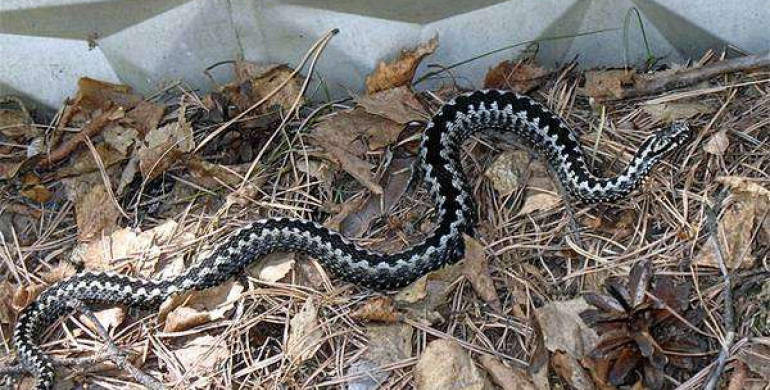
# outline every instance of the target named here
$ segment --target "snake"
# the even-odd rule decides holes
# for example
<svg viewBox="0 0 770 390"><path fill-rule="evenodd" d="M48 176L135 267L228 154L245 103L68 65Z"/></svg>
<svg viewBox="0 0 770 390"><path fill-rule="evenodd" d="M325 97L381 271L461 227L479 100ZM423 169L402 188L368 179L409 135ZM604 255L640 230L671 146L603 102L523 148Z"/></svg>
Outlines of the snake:
<svg viewBox="0 0 770 390"><path fill-rule="evenodd" d="M592 171L576 134L560 117L532 98L513 92L497 90L478 90L460 95L441 106L424 127L412 177L419 176L434 200L436 221L432 232L421 241L398 253L382 253L363 248L339 233L310 220L287 218L268 218L248 223L223 240L206 256L177 276L160 279L142 279L112 272L83 272L53 284L20 312L14 330L13 341L22 369L35 377L35 390L50 390L54 384L55 372L53 360L41 348L39 341L45 330L59 318L76 310L74 302L148 308L156 307L173 295L216 286L237 275L257 259L276 251L302 252L319 261L323 267L342 280L375 290L394 290L405 286L431 271L456 262L464 256L464 234L472 235L477 220L476 209L468 181L462 169L460 150L464 141L480 130L489 129L512 134L520 143L532 149L555 173L567 196L586 203L611 202L627 196L637 189L663 157L686 143L692 136L687 122L675 122L655 132L640 145L630 161L621 172L613 177L598 177Z"/></svg>

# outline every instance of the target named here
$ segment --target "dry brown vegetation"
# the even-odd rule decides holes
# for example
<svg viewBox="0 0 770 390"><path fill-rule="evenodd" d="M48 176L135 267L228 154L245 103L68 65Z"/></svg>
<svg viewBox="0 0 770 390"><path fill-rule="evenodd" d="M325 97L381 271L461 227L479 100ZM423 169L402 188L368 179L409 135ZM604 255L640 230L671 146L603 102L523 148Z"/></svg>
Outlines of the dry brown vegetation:
<svg viewBox="0 0 770 390"><path fill-rule="evenodd" d="M770 294L768 254L770 250L770 72L724 73L705 82L630 100L607 100L608 92L623 85L629 71L580 71L571 66L546 71L530 61L512 61L489 72L487 86L527 91L576 128L596 171L618 172L646 136L672 120L687 118L697 135L693 143L658 168L638 195L612 204L588 206L566 201L545 167L527 151L491 134L475 137L464 146L464 161L481 220L476 238L467 237L468 254L463 262L428 275L399 292L384 296L332 278L321 265L301 254L276 254L254 264L243 277L213 289L171 299L158 312L115 307L95 312L110 338L139 370L172 388L357 389L546 389L550 388L603 389L640 387L645 365L635 354L645 347L607 348L605 330L582 321L589 302L612 313L618 301L596 295L608 283L625 284L634 264L649 264L648 275L633 277L627 290L644 295L630 300L640 305L621 315L641 316L642 305L667 321L645 320L643 342L656 352L656 378L664 388L693 389L703 387L715 372L722 374L718 387L766 389L770 374ZM432 201L424 188L406 191L421 128L414 125L461 90L448 79L440 90L418 92L408 84L420 60L437 48L433 41L408 52L367 78L368 95L323 104L307 102L314 89L290 67L235 63L236 79L208 94L199 94L178 83L144 98L126 88L83 78L77 95L50 120L26 112L21 102L6 99L0 113L0 335L5 363L13 364L10 333L18 312L47 285L83 269L112 270L151 278L175 274L206 253L214 242L248 221L262 217L289 216L316 219L373 249L395 252L428 235L434 218ZM95 363L74 365L60 370L61 389L88 382L106 388L136 387L136 378L106 359L104 335L83 315L74 315L46 332L44 348L59 359L105 355ZM687 350L670 350L661 341L673 332L686 336ZM720 61L712 55L700 59L695 68ZM323 48L324 40L309 53L311 65ZM635 365L617 369L619 354ZM677 306L665 295L679 291ZM632 372L620 380L616 370Z"/></svg>

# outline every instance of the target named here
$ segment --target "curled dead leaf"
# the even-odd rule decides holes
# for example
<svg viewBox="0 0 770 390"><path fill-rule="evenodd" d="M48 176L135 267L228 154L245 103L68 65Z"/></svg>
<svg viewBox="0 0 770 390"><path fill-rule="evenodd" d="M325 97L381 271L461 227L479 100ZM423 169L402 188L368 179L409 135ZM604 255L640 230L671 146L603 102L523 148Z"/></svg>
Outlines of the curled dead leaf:
<svg viewBox="0 0 770 390"><path fill-rule="evenodd" d="M368 95L356 97L356 102L369 113L380 116L402 125L414 121L425 120L427 115L419 102L411 91L406 87L398 87Z"/></svg>
<svg viewBox="0 0 770 390"><path fill-rule="evenodd" d="M242 295L244 288L241 284L232 281L228 281L221 285L201 291L196 291L170 298L162 304L159 314L160 318L165 318L164 332L172 332L186 330L201 324L224 318L227 313L234 308L234 304Z"/></svg>
<svg viewBox="0 0 770 390"><path fill-rule="evenodd" d="M478 295L497 312L502 312L500 300L489 272L487 259L485 254L484 247L479 241L467 235L464 235L465 245L465 253L463 274L469 281Z"/></svg>
<svg viewBox="0 0 770 390"><path fill-rule="evenodd" d="M453 341L439 339L429 343L414 368L415 386L417 390L443 390L447 389L466 390L490 390L495 389L484 372L477 368L468 352L463 349L459 344Z"/></svg>
<svg viewBox="0 0 770 390"><path fill-rule="evenodd" d="M484 88L495 89L512 90L521 93L528 93L541 84L543 80L550 72L541 67L533 61L522 61L514 62L505 60L489 70L485 76L484 83Z"/></svg>
<svg viewBox="0 0 770 390"><path fill-rule="evenodd" d="M422 59L428 55L433 53L438 45L438 37L437 35L428 41L410 50L403 50L395 61L388 63L380 62L374 72L365 79L367 93L371 94L376 92L410 84L417 68Z"/></svg>
<svg viewBox="0 0 770 390"><path fill-rule="evenodd" d="M317 309L312 298L308 298L300 310L290 321L290 330L285 351L286 355L295 362L302 362L312 357L318 350L321 346L321 342L323 337L323 333L319 326Z"/></svg>

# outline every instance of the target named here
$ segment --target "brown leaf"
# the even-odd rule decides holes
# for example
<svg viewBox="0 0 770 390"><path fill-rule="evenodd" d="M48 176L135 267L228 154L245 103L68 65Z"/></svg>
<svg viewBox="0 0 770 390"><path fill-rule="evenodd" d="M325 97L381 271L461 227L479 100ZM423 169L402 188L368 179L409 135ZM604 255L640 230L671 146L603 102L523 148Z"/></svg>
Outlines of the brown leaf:
<svg viewBox="0 0 770 390"><path fill-rule="evenodd" d="M103 234L108 235L117 229L117 222L121 215L115 204L103 183L99 182L91 185L85 183L78 185L74 195L75 201L75 208L76 222L78 229L78 239L81 241L88 241L97 238Z"/></svg>
<svg viewBox="0 0 770 390"><path fill-rule="evenodd" d="M234 308L234 304L241 296L244 289L242 285L231 280L221 285L204 290L191 292L170 298L160 306L159 316L165 319L164 332L173 332L186 330L201 324L224 318L227 313Z"/></svg>
<svg viewBox="0 0 770 390"><path fill-rule="evenodd" d="M98 110L105 110L111 106L121 106L127 110L139 104L143 99L139 96L132 93L130 86L119 84L115 84L86 77L78 79L78 91L72 105L80 109L88 112Z"/></svg>
<svg viewBox="0 0 770 390"><path fill-rule="evenodd" d="M186 123L172 122L147 134L144 141L136 152L139 159L139 165L140 171L145 178L151 179L156 177L163 173L178 159L184 154L193 150L194 146L193 136L191 127Z"/></svg>
<svg viewBox="0 0 770 390"><path fill-rule="evenodd" d="M535 310L535 318L542 332L546 349L551 352L560 351L567 353L577 359L581 359L594 349L599 339L595 331L586 325L578 314L589 308L585 301L581 298L568 301L551 302Z"/></svg>
<svg viewBox="0 0 770 390"><path fill-rule="evenodd" d="M183 378L194 381L191 383L185 383L182 387L188 389L209 389L214 387L213 379L219 370L221 365L231 356L227 345L216 337L209 335L203 335L195 338L186 343L180 348L172 351L176 360L182 367L184 371L169 370L168 375L171 382L176 383Z"/></svg>
<svg viewBox="0 0 770 390"><path fill-rule="evenodd" d="M748 366L751 371L759 375L767 381L770 381L770 338L766 337L760 337L753 340L750 345L745 348L743 348L737 357Z"/></svg>
<svg viewBox="0 0 770 390"><path fill-rule="evenodd" d="M578 390L594 390L595 388L590 376L580 364L576 358L567 353L557 351L554 352L551 360L551 364L557 375L561 378L572 388Z"/></svg>
<svg viewBox="0 0 770 390"><path fill-rule="evenodd" d="M104 329L108 331L113 330L123 322L126 314L124 309L120 307L116 307L95 312L94 315ZM84 315L81 314L78 319L88 328L93 332L96 332L96 325L92 323L92 321Z"/></svg>
<svg viewBox="0 0 770 390"><path fill-rule="evenodd" d="M719 156L723 156L728 147L730 143L725 130L720 130L711 137L706 143L703 150L710 154Z"/></svg>
<svg viewBox="0 0 770 390"><path fill-rule="evenodd" d="M49 201L53 196L53 194L46 186L38 184L24 189L19 192L21 195L30 200L37 203L45 203Z"/></svg>
<svg viewBox="0 0 770 390"><path fill-rule="evenodd" d="M249 268L249 273L254 274L261 280L272 283L276 282L284 278L291 270L296 262L294 253L275 252L263 257L257 262Z"/></svg>
<svg viewBox="0 0 770 390"><path fill-rule="evenodd" d="M41 293L46 289L47 285L37 284L29 284L31 285L26 285L19 288L15 291L11 300L11 306L17 313L34 301L40 293Z"/></svg>
<svg viewBox="0 0 770 390"><path fill-rule="evenodd" d="M41 277L46 283L51 284L55 283L59 281L63 280L75 275L77 270L73 264L67 261L60 261L57 265L45 272Z"/></svg>
<svg viewBox="0 0 770 390"><path fill-rule="evenodd" d="M17 311L16 311L12 302L17 287L6 280L2 280L0 283L0 324L13 324L15 321Z"/></svg>
<svg viewBox="0 0 770 390"><path fill-rule="evenodd" d="M427 42L409 50L403 50L395 61L388 63L380 62L374 72L366 78L366 89L368 94L401 86L409 85L419 64L423 58L434 52L438 44L438 36L436 35Z"/></svg>
<svg viewBox="0 0 770 390"><path fill-rule="evenodd" d="M610 98L624 98L624 88L634 84L634 73L622 69L618 70L611 70L589 71L585 73L586 82L585 83L585 94L590 97L595 98L600 100Z"/></svg>
<svg viewBox="0 0 770 390"><path fill-rule="evenodd" d="M621 385L626 383L629 375L634 369L638 368L641 361L641 357L636 349L630 348L623 348L620 354L614 362L610 371L609 370L608 379L612 385Z"/></svg>
<svg viewBox="0 0 770 390"><path fill-rule="evenodd" d="M412 341L413 327L406 325L389 325L381 326L367 326L366 331L369 340L366 350L360 359L353 363L348 371L351 376L363 374L364 375L349 382L347 388L361 390L375 389L389 377L389 372L380 368L408 359L412 353Z"/></svg>
<svg viewBox="0 0 770 390"><path fill-rule="evenodd" d="M215 189L224 185L233 188L239 187L243 180L243 176L239 175L239 171L247 170L250 164L245 164L242 166L227 166L218 164L210 163L196 156L185 161L194 182L199 185L209 189Z"/></svg>
<svg viewBox="0 0 770 390"><path fill-rule="evenodd" d="M651 260L643 260L636 263L632 268L629 275L629 288L631 296L630 306L634 307L641 304L645 298L645 294L650 284L653 273Z"/></svg>
<svg viewBox="0 0 770 390"><path fill-rule="evenodd" d="M671 123L678 120L691 118L701 114L708 114L715 110L714 106L699 102L668 102L670 103L651 104L642 106L642 110L658 122Z"/></svg>
<svg viewBox="0 0 770 390"><path fill-rule="evenodd" d="M525 199L524 203L516 216L526 215L541 210L548 210L553 208L560 203L561 199L559 196L548 193L540 193L529 196Z"/></svg>
<svg viewBox="0 0 770 390"><path fill-rule="evenodd" d="M550 72L542 68L538 64L529 61L525 62L520 61L516 62L506 60L501 62L496 66L488 71L485 77L484 84L484 88L511 90L523 93L528 93L540 85L544 79Z"/></svg>
<svg viewBox="0 0 770 390"><path fill-rule="evenodd" d="M164 106L146 101L141 101L130 111L126 113L126 117L131 120L142 134L146 134L151 131L156 130L163 117L165 110Z"/></svg>
<svg viewBox="0 0 770 390"><path fill-rule="evenodd" d="M17 142L22 142L40 136L44 130L31 125L32 121L28 114L20 109L0 109L0 134L16 141Z"/></svg>
<svg viewBox="0 0 770 390"><path fill-rule="evenodd" d="M484 354L480 356L479 360L490 376L492 381L503 390L538 390L530 376L526 371L519 368L509 367L499 360L489 355Z"/></svg>
<svg viewBox="0 0 770 390"><path fill-rule="evenodd" d="M383 296L378 296L369 300L361 307L350 314L351 318L361 321L368 321L390 323L395 323L400 320L401 316L393 305L391 300L387 297Z"/></svg>
<svg viewBox="0 0 770 390"><path fill-rule="evenodd" d="M356 102L369 113L380 116L402 125L414 121L426 120L427 115L420 103L414 96L412 92L406 87L398 87L391 89L382 91L369 95L356 97Z"/></svg>
<svg viewBox="0 0 770 390"><path fill-rule="evenodd" d="M287 356L293 361L297 363L304 361L312 357L322 345L323 333L319 326L317 309L312 298L306 300L301 309L290 321L290 332L287 340L287 344L284 350Z"/></svg>
<svg viewBox="0 0 770 390"><path fill-rule="evenodd" d="M415 388L419 390L444 390L448 389L463 390L492 390L494 387L484 373L476 367L469 353L463 349L460 345L453 341L439 339L430 342L418 361L414 368Z"/></svg>
<svg viewBox="0 0 770 390"><path fill-rule="evenodd" d="M139 132L135 129L130 127L126 127L116 124L108 125L102 133L105 143L110 146L112 150L116 151L124 158L128 156L130 150L139 139ZM96 146L98 151L101 144Z"/></svg>
<svg viewBox="0 0 770 390"><path fill-rule="evenodd" d="M465 253L463 274L469 281L478 295L497 312L502 312L500 300L489 272L487 260L484 249L484 246L475 239L467 235L464 235L465 247Z"/></svg>
<svg viewBox="0 0 770 390"><path fill-rule="evenodd" d="M610 296L597 294L593 293L588 293L583 295L583 296L587 303L604 311L608 311L622 313L626 311L621 304L617 300Z"/></svg>

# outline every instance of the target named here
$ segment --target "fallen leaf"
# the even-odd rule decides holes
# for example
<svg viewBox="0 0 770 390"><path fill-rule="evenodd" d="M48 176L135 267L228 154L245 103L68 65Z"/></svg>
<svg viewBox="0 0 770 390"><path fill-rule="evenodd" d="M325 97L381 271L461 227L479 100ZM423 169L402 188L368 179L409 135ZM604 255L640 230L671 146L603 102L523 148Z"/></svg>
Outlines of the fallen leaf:
<svg viewBox="0 0 770 390"><path fill-rule="evenodd" d="M55 178L60 179L87 174L99 170L99 167L92 153L88 148L76 153L71 163L65 166L58 168L54 173ZM101 143L95 146L96 153L104 166L107 168L125 160L126 156L106 143Z"/></svg>
<svg viewBox="0 0 770 390"><path fill-rule="evenodd" d="M194 146L193 136L191 127L187 123L173 122L149 132L136 152L139 159L139 167L140 171L145 178L150 179L157 177L163 173L178 159L184 154L193 150Z"/></svg>
<svg viewBox="0 0 770 390"><path fill-rule="evenodd" d="M524 203L516 216L526 215L535 211L548 210L553 208L560 203L561 199L559 196L548 193L541 193L529 196L525 199Z"/></svg>
<svg viewBox="0 0 770 390"><path fill-rule="evenodd" d="M118 326L125 320L125 309L118 307L111 308L94 312L94 315L104 329L108 331L115 329ZM93 332L96 332L96 327L91 320L84 315L81 314L78 319L89 329Z"/></svg>
<svg viewBox="0 0 770 390"><path fill-rule="evenodd" d="M146 134L151 131L156 130L163 117L165 110L164 106L143 100L137 104L134 108L126 113L126 117L131 120L142 134Z"/></svg>
<svg viewBox="0 0 770 390"><path fill-rule="evenodd" d="M237 61L235 67L236 75L239 86L239 91L243 90L242 84L248 83L249 87L247 89L248 101L244 107L239 107L243 110L256 103L274 91L282 83L290 77L294 70L285 64L274 64L265 66L244 61ZM272 109L277 106L284 110L289 110L292 106L297 97L300 97L299 106L304 103L302 88L303 81L301 77L294 75L287 84L280 89L263 104L261 112L265 112Z"/></svg>
<svg viewBox="0 0 770 390"><path fill-rule="evenodd" d="M383 194L382 188L374 181L372 173L373 166L369 163L359 158L353 154L329 140L325 140L317 138L315 143L325 149L341 167L357 181L375 194Z"/></svg>
<svg viewBox="0 0 770 390"><path fill-rule="evenodd" d="M17 312L12 302L17 287L6 280L2 280L0 283L0 324L13 324L15 321Z"/></svg>
<svg viewBox="0 0 770 390"><path fill-rule="evenodd" d="M489 70L485 76L484 83L484 88L491 89L496 89L511 90L526 94L530 92L542 83L544 77L550 74L550 72L542 68L537 64L531 61L524 62L520 61L514 62L505 60Z"/></svg>
<svg viewBox="0 0 770 390"><path fill-rule="evenodd" d="M419 390L444 390L448 389L461 390L493 390L493 386L483 371L479 370L474 363L469 353L454 341L439 339L429 343L414 368L415 388Z"/></svg>
<svg viewBox="0 0 770 390"><path fill-rule="evenodd" d="M53 193L44 185L38 184L24 189L19 192L21 195L30 200L37 203L46 203L53 197Z"/></svg>
<svg viewBox="0 0 770 390"><path fill-rule="evenodd" d="M590 97L600 100L610 98L623 98L625 87L633 85L635 77L635 73L620 69L615 70L601 70L589 71L585 73L586 82L585 83L585 94Z"/></svg>
<svg viewBox="0 0 770 390"><path fill-rule="evenodd" d="M401 316L393 305L391 300L387 297L383 296L378 296L369 300L361 307L350 314L351 318L361 321L395 323L400 320Z"/></svg>
<svg viewBox="0 0 770 390"><path fill-rule="evenodd" d="M120 106L127 110L134 107L142 101L142 97L132 93L131 87L127 85L117 84L107 82L86 77L78 79L78 91L74 99L72 106L76 107L80 110L88 112L99 110L105 110L113 105Z"/></svg>
<svg viewBox="0 0 770 390"><path fill-rule="evenodd" d="M707 114L715 111L715 107L706 103L698 102L670 102L668 103L650 104L642 106L642 110L653 118L656 122L669 123L679 120L691 118L701 114Z"/></svg>
<svg viewBox="0 0 770 390"><path fill-rule="evenodd" d="M172 297L162 304L159 313L160 318L165 318L164 332L174 332L186 330L202 324L224 318L227 313L234 308L234 304L241 296L244 289L242 285L232 280L205 290L191 292Z"/></svg>
<svg viewBox="0 0 770 390"><path fill-rule="evenodd" d="M577 358L567 353L555 351L551 359L551 364L556 374L566 382L572 389L579 390L594 390L595 388L594 384L589 374L580 364Z"/></svg>
<svg viewBox="0 0 770 390"><path fill-rule="evenodd" d="M305 302L300 310L290 321L290 329L285 350L286 356L296 363L302 362L314 356L322 344L323 333L319 326L318 319L317 309L312 298L308 298Z"/></svg>
<svg viewBox="0 0 770 390"><path fill-rule="evenodd" d="M4 162L0 162L0 179L7 180L12 178L18 173L20 169L25 163L25 161L8 162L2 161Z"/></svg>
<svg viewBox="0 0 770 390"><path fill-rule="evenodd" d="M352 364L348 372L349 376L363 373L367 374L361 378L350 381L347 388L351 390L366 390L375 389L388 378L389 372L381 370L382 367L408 359L412 353L412 343L413 327L406 325L388 325L382 326L374 325L366 327L366 332L369 340L366 351L359 360Z"/></svg>
<svg viewBox="0 0 770 390"><path fill-rule="evenodd" d="M39 294L43 292L48 286L41 284L30 284L18 288L13 294L13 296L10 301L11 302L11 306L17 313L23 309L35 300Z"/></svg>
<svg viewBox="0 0 770 390"><path fill-rule="evenodd" d="M497 156L493 162L485 171L484 175L491 180L493 186L500 196L504 197L509 195L514 192L519 188L523 169L528 165L531 159L527 153L523 152L518 152L506 151Z"/></svg>
<svg viewBox="0 0 770 390"><path fill-rule="evenodd" d="M29 115L20 106L19 109L0 109L0 134L11 139L12 139L18 143L40 136L44 130L44 129L32 125L33 122ZM18 104L24 104L19 101ZM2 97L7 99L7 96Z"/></svg>
<svg viewBox="0 0 770 390"><path fill-rule="evenodd" d="M355 101L369 113L380 116L402 125L414 121L426 120L427 115L419 101L415 98L413 93L406 87L397 87L368 95L356 97Z"/></svg>
<svg viewBox="0 0 770 390"><path fill-rule="evenodd" d="M339 221L339 225L333 227L347 237L360 237L369 230L370 225L378 217L390 212L407 191L411 174L409 169L414 163L414 159L394 158L382 179L384 189L382 195L365 198L361 198L361 205L357 202L351 202L343 204L342 209L335 219ZM347 214L342 215L343 211Z"/></svg>
<svg viewBox="0 0 770 390"><path fill-rule="evenodd" d="M72 259L76 262L83 263L87 270L111 270L115 268L116 261L134 258L143 260L133 262L139 264L138 269L139 274L144 277L159 276L157 273L160 268L158 264L161 255L160 246L175 243L181 243L194 240L194 235L188 232L177 234L179 228L177 223L172 220L167 220L161 224L144 232L129 228L120 229L95 241L82 244L73 251ZM181 258L179 255L173 258Z"/></svg>
<svg viewBox="0 0 770 390"><path fill-rule="evenodd" d="M123 157L127 157L131 148L132 148L137 140L140 139L139 133L136 129L129 127L125 127L118 124L111 124L113 125L108 125L106 129L102 131L104 142Z"/></svg>
<svg viewBox="0 0 770 390"><path fill-rule="evenodd" d="M561 301L549 303L535 310L535 318L541 330L545 348L550 352L562 351L577 359L581 359L594 349L599 339L598 334L582 320L579 313L589 309L590 307L583 298L566 301Z"/></svg>
<svg viewBox="0 0 770 390"><path fill-rule="evenodd" d="M68 278L75 275L77 271L75 267L71 262L65 261L60 261L58 264L41 275L41 278L49 285Z"/></svg>
<svg viewBox="0 0 770 390"><path fill-rule="evenodd" d="M465 247L465 252L463 274L469 281L478 295L497 312L502 312L500 300L489 272L488 264L483 245L475 239L467 235L464 235Z"/></svg>
<svg viewBox="0 0 770 390"><path fill-rule="evenodd" d="M530 376L525 370L518 368L506 366L503 362L492 356L484 354L480 356L479 360L490 376L492 381L503 390L538 390Z"/></svg>
<svg viewBox="0 0 770 390"><path fill-rule="evenodd" d="M723 156L728 147L730 143L725 130L721 130L716 133L709 139L704 147L704 151L710 154L719 156Z"/></svg>
<svg viewBox="0 0 770 390"><path fill-rule="evenodd" d="M720 237L720 244L725 256L724 260L727 267L731 269L752 267L756 260L752 252L752 241L757 227L761 227L760 235L770 237L770 222L768 222L770 211L770 191L748 178L736 177L718 177L717 181L727 185L732 196L728 198L730 202L723 205L723 210L719 219L717 236ZM713 235L710 235L707 241L694 258L696 264L713 267L718 267L717 255L718 247Z"/></svg>
<svg viewBox="0 0 770 390"><path fill-rule="evenodd" d="M295 254L291 252L275 252L263 257L257 262L249 268L249 273L256 275L260 280L272 283L276 282L284 278L291 270L295 263Z"/></svg>
<svg viewBox="0 0 770 390"><path fill-rule="evenodd" d="M170 381L176 383L181 379L186 378L194 383L185 383L183 387L193 389L209 389L213 387L212 379L220 370L222 365L227 361L230 356L230 352L226 344L211 335L205 335L194 338L178 349L172 351L176 359L185 370L182 372L168 371Z"/></svg>
<svg viewBox="0 0 770 390"><path fill-rule="evenodd" d="M308 158L307 160L303 160L299 161L296 165L298 170L309 175L315 179L319 180L326 183L330 182L331 178L331 167L327 162L320 160L312 158Z"/></svg>
<svg viewBox="0 0 770 390"><path fill-rule="evenodd" d="M76 222L78 229L78 240L83 241L87 241L95 239L104 234L108 235L117 229L117 223L121 215L102 182L98 182L94 184L82 183L76 186L75 193L70 196L75 202L75 210Z"/></svg>
<svg viewBox="0 0 770 390"><path fill-rule="evenodd" d="M408 315L425 320L431 323L441 319L441 315L435 311L440 307L447 304L447 298L455 281L461 276L464 265L464 260L451 265L447 266L427 274L402 289L394 298L399 308L405 309Z"/></svg>
<svg viewBox="0 0 770 390"><path fill-rule="evenodd" d="M215 189L224 185L233 188L239 187L244 177L239 173L245 173L251 164L249 163L236 166L228 166L211 163L194 156L185 162L189 170L193 182L205 188L211 189Z"/></svg>
<svg viewBox="0 0 770 390"><path fill-rule="evenodd" d="M380 62L374 72L367 77L365 82L367 93L370 94L380 91L402 86L409 85L414 76L416 69L424 57L433 53L438 45L438 37L437 35L428 41L412 49L402 51L397 59L391 63Z"/></svg>

